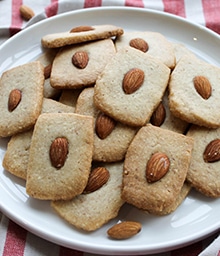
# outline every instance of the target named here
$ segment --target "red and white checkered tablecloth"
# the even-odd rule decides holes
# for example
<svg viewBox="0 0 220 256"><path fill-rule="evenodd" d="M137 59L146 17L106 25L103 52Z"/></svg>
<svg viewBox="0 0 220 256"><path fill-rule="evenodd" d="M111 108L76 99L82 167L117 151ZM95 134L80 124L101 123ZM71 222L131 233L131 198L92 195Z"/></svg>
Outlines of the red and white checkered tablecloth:
<svg viewBox="0 0 220 256"><path fill-rule="evenodd" d="M132 0L68 0L64 1L52 0L0 0L0 44L16 33L25 28L28 23L20 17L19 8L22 4L29 6L34 11L35 15L31 22L35 22L65 12L85 8L104 6L129 6L152 9L167 12L184 17L192 21L203 25L220 34L220 0ZM18 225L4 215L0 213L0 255L9 256L29 256L42 255L65 256L94 256L94 254L73 250L54 244L36 236ZM220 239L217 232L209 237L201 241L180 249L155 255L156 256L220 256Z"/></svg>

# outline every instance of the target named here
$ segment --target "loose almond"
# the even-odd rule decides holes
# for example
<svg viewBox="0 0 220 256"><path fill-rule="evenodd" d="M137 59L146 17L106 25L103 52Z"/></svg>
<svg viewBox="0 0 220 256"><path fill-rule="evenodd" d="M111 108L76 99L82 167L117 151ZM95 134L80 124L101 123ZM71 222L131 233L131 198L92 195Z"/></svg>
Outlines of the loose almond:
<svg viewBox="0 0 220 256"><path fill-rule="evenodd" d="M130 40L129 44L130 46L139 50L143 52L147 52L149 48L148 43L143 39L139 38L135 38L131 40Z"/></svg>
<svg viewBox="0 0 220 256"><path fill-rule="evenodd" d="M19 11L20 9L20 14L23 19L28 21L29 20L35 15L34 11L29 7L25 5L21 5Z"/></svg>
<svg viewBox="0 0 220 256"><path fill-rule="evenodd" d="M111 238L120 240L125 239L127 239L137 234L141 231L142 227L140 223L139 222L129 221L126 221L119 223L113 226L109 229L108 229L107 233Z"/></svg>
<svg viewBox="0 0 220 256"><path fill-rule="evenodd" d="M93 169L91 173L90 174L87 185L84 191L84 193L90 193L95 191L102 187L105 183L106 184L109 179L110 175L108 170L106 168L102 167L98 167L94 169Z"/></svg>
<svg viewBox="0 0 220 256"><path fill-rule="evenodd" d="M146 171L146 178L149 183L155 182L159 180L163 177L165 176L165 175L168 171L170 166L170 162L169 159L166 154L159 152L157 152L152 155L147 164Z"/></svg>
<svg viewBox="0 0 220 256"><path fill-rule="evenodd" d="M131 94L133 93L140 88L144 81L144 77L145 77L144 71L141 71L143 70L137 68L133 68L125 74L122 84L124 92L127 94Z"/></svg>
<svg viewBox="0 0 220 256"><path fill-rule="evenodd" d="M64 166L68 153L68 141L66 138L62 137L57 137L52 143L50 147L50 153L49 151L50 157L50 158L52 166L58 169L59 169Z"/></svg>
<svg viewBox="0 0 220 256"><path fill-rule="evenodd" d="M116 121L107 115L101 112L97 117L96 120L95 130L97 135L100 139L104 139L111 134L111 133L115 127L116 123Z"/></svg>
<svg viewBox="0 0 220 256"><path fill-rule="evenodd" d="M162 102L161 102L153 113L151 117L151 121L150 119L151 124L152 124L159 127L162 125L166 117L166 111L164 106Z"/></svg>
<svg viewBox="0 0 220 256"><path fill-rule="evenodd" d="M48 79L50 77L52 68L52 64L48 64L48 65L44 67L44 75L45 79Z"/></svg>
<svg viewBox="0 0 220 256"><path fill-rule="evenodd" d="M18 106L22 98L22 92L20 90L16 89L15 89L11 91L9 95L8 102L8 110L11 112Z"/></svg>
<svg viewBox="0 0 220 256"><path fill-rule="evenodd" d="M220 139L216 139L214 140L213 140L207 145L203 154L203 158L205 162L215 162L220 160Z"/></svg>
<svg viewBox="0 0 220 256"><path fill-rule="evenodd" d="M70 33L82 32L94 30L94 28L90 26L77 26L79 27L75 27L70 30Z"/></svg>
<svg viewBox="0 0 220 256"><path fill-rule="evenodd" d="M89 60L89 56L88 56L87 52L83 51L79 51L75 53L72 57L72 62L74 66L78 68L83 69L87 66Z"/></svg>
<svg viewBox="0 0 220 256"><path fill-rule="evenodd" d="M194 86L197 92L202 98L207 99L211 96L212 91L212 87L209 81L206 77L202 76L195 76L193 80Z"/></svg>

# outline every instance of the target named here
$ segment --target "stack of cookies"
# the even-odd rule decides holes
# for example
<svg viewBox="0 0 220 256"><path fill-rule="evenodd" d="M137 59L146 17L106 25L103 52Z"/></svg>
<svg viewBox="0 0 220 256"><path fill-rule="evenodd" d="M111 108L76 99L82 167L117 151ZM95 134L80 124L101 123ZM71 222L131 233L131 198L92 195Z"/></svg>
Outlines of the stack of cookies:
<svg viewBox="0 0 220 256"><path fill-rule="evenodd" d="M220 197L220 180L218 183L220 151L220 117L218 111L213 111L212 106L216 109L220 103L220 90L218 85L220 81L220 69L202 61L183 45L171 43L162 34L149 31L125 32L122 28L111 25L78 26L66 32L46 35L40 40L46 52L35 61L14 68L3 73L0 82L0 107L2 115L0 122L0 137L10 137L3 161L3 168L26 181L26 193L35 200L50 200L53 208L61 217L79 229L90 231L96 230L118 215L120 208L125 203L151 214L164 215L173 212L184 200L193 187L206 196Z"/></svg>

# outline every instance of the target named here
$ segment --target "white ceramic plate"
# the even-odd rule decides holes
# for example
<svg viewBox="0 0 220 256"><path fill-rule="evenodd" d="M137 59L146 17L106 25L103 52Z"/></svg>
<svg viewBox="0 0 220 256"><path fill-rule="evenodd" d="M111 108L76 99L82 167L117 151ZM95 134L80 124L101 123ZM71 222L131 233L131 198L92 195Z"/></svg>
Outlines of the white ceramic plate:
<svg viewBox="0 0 220 256"><path fill-rule="evenodd" d="M78 231L57 216L50 207L47 201L40 201L29 198L25 192L25 183L21 180L11 175L1 167L0 178L0 203L1 211L13 220L28 230L43 238L64 246L93 253L109 255L118 254L118 255L147 254L160 252L173 249L196 241L219 229L220 225L220 220L219 216L220 208L220 199L216 200L206 198L193 190L181 206L172 214L162 217L156 217L142 213L136 209L127 206L123 207L118 218L112 221L97 231L90 234ZM15 36L2 45L0 49L1 63L0 70L0 74L5 70L18 65L36 59L42 52L40 41L41 37L46 34L55 32L68 30L78 25L114 24L122 27L126 30L148 30L160 32L167 37L170 41L180 42L184 44L200 57L211 63L219 65L220 55L220 40L219 36L205 28L191 23L183 19L171 15L153 11L135 8L113 7L104 7L81 10L57 16L41 22L28 28ZM105 235L108 228L119 220L139 220L143 225L142 231L137 235L130 239L123 241L117 241L111 240ZM7 143L7 139L0 139L0 157L3 158Z"/></svg>

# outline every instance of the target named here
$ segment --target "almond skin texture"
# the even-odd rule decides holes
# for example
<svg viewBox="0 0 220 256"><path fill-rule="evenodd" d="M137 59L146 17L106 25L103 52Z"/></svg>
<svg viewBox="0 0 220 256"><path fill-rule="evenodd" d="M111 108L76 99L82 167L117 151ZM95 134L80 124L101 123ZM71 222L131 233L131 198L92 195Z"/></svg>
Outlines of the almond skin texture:
<svg viewBox="0 0 220 256"><path fill-rule="evenodd" d="M22 98L22 92L20 90L16 89L15 89L11 91L9 95L8 102L8 108L9 112L12 112L19 104Z"/></svg>
<svg viewBox="0 0 220 256"><path fill-rule="evenodd" d="M125 74L122 84L124 92L127 94L131 94L133 93L140 88L144 81L145 74L144 73L141 69L135 68L133 68Z"/></svg>
<svg viewBox="0 0 220 256"><path fill-rule="evenodd" d="M159 152L157 152L152 155L147 164L146 171L146 176L147 182L151 183L159 180L167 173L169 169L170 163L169 159L166 154Z"/></svg>
<svg viewBox="0 0 220 256"><path fill-rule="evenodd" d="M203 154L203 158L205 162L215 162L220 160L220 139L216 139L212 141L207 145Z"/></svg>
<svg viewBox="0 0 220 256"><path fill-rule="evenodd" d="M68 153L68 141L66 138L62 137L57 137L52 143L50 147L50 158L52 166L58 169L59 169L64 166Z"/></svg>
<svg viewBox="0 0 220 256"><path fill-rule="evenodd" d="M107 232L108 236L114 239L120 240L125 239L127 239L135 235L141 231L142 227L140 223L139 222L129 221L125 221L120 223L119 223L111 227Z"/></svg>
<svg viewBox="0 0 220 256"><path fill-rule="evenodd" d="M149 48L148 43L144 40L140 38L135 38L131 40L130 41L129 45L134 48L139 50L143 52L147 52Z"/></svg>
<svg viewBox="0 0 220 256"><path fill-rule="evenodd" d="M90 174L87 185L84 191L84 193L90 193L95 191L102 187L105 183L106 184L110 176L109 172L106 168L102 167L98 167L94 169L93 169L91 173Z"/></svg>
<svg viewBox="0 0 220 256"><path fill-rule="evenodd" d="M202 76L195 76L193 80L194 86L197 92L203 99L207 99L211 96L212 90L212 89L211 85L209 81L206 77Z"/></svg>
<svg viewBox="0 0 220 256"><path fill-rule="evenodd" d="M89 59L87 52L83 51L78 51L80 52L76 52L72 57L72 62L74 66L80 69L84 69L87 66Z"/></svg>
<svg viewBox="0 0 220 256"><path fill-rule="evenodd" d="M94 28L90 26L77 26L79 27L75 27L70 30L70 33L82 32L94 30Z"/></svg>
<svg viewBox="0 0 220 256"><path fill-rule="evenodd" d="M163 102L161 102L156 109L152 115L151 120L150 119L151 124L159 127L162 125L166 117L166 111L162 103Z"/></svg>
<svg viewBox="0 0 220 256"><path fill-rule="evenodd" d="M104 139L112 132L115 127L116 123L116 121L107 115L103 114L105 113L101 113L97 116L96 121L95 130L97 135L100 139Z"/></svg>
<svg viewBox="0 0 220 256"><path fill-rule="evenodd" d="M29 7L25 5L21 5L19 11L20 9L20 14L23 19L28 21L29 20L35 15L34 11Z"/></svg>

